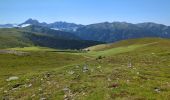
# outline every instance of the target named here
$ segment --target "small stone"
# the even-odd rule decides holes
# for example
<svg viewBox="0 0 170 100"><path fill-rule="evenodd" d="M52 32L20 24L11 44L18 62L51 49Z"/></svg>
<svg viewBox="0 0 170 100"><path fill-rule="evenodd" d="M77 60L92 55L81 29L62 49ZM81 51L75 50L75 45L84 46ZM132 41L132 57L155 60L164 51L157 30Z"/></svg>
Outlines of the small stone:
<svg viewBox="0 0 170 100"><path fill-rule="evenodd" d="M39 91L42 91L42 88L39 88Z"/></svg>
<svg viewBox="0 0 170 100"><path fill-rule="evenodd" d="M75 72L71 70L72 71L68 71L68 75L69 74L73 75Z"/></svg>
<svg viewBox="0 0 170 100"><path fill-rule="evenodd" d="M10 78L6 79L6 81L10 81L17 80L20 78L16 76L11 76L13 77L8 77Z"/></svg>
<svg viewBox="0 0 170 100"><path fill-rule="evenodd" d="M9 91L5 90L4 93L7 93Z"/></svg>
<svg viewBox="0 0 170 100"><path fill-rule="evenodd" d="M83 70L83 72L87 72L89 70L87 65L84 65Z"/></svg>
<svg viewBox="0 0 170 100"><path fill-rule="evenodd" d="M47 72L49 73L45 73L44 78L49 78L51 75L51 73Z"/></svg>
<svg viewBox="0 0 170 100"><path fill-rule="evenodd" d="M62 89L64 90L62 91L66 92L70 90L70 89L66 87Z"/></svg>
<svg viewBox="0 0 170 100"><path fill-rule="evenodd" d="M30 97L35 97L35 94L34 94Z"/></svg>
<svg viewBox="0 0 170 100"><path fill-rule="evenodd" d="M128 65L128 68L131 68L132 66L132 64L130 62Z"/></svg>
<svg viewBox="0 0 170 100"><path fill-rule="evenodd" d="M154 91L158 93L160 92L160 89L159 88L155 88Z"/></svg>
<svg viewBox="0 0 170 100"><path fill-rule="evenodd" d="M28 84L27 86L25 83L25 87L28 88L32 86L32 84Z"/></svg>
<svg viewBox="0 0 170 100"><path fill-rule="evenodd" d="M31 87L32 85L33 84L29 84L28 87Z"/></svg>
<svg viewBox="0 0 170 100"><path fill-rule="evenodd" d="M40 98L40 100L46 100L46 98Z"/></svg>
<svg viewBox="0 0 170 100"><path fill-rule="evenodd" d="M109 78L106 80L111 81L111 79Z"/></svg>
<svg viewBox="0 0 170 100"><path fill-rule="evenodd" d="M64 98L67 98L67 95L64 95Z"/></svg>
<svg viewBox="0 0 170 100"><path fill-rule="evenodd" d="M84 91L82 95L84 96L85 95Z"/></svg>

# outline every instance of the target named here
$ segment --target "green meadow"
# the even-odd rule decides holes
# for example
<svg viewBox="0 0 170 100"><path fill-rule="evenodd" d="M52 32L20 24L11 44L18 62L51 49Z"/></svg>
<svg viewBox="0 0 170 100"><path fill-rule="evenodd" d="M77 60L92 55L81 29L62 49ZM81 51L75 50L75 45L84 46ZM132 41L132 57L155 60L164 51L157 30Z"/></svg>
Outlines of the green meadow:
<svg viewBox="0 0 170 100"><path fill-rule="evenodd" d="M37 47L7 48L1 50L12 51L10 52L0 52L0 99L5 100L73 100L170 100L170 39L148 38L144 38L142 39L138 39L126 40L122 41L112 44L100 45L88 48L90 51L68 50L63 50L55 49L44 47Z"/></svg>

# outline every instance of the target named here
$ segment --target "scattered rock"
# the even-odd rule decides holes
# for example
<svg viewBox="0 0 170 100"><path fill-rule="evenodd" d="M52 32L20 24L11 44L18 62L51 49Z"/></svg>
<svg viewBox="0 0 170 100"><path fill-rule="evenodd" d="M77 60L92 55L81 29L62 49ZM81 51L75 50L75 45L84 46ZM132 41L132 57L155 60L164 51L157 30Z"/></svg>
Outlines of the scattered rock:
<svg viewBox="0 0 170 100"><path fill-rule="evenodd" d="M42 91L42 88L37 89L40 91Z"/></svg>
<svg viewBox="0 0 170 100"><path fill-rule="evenodd" d="M131 82L129 81L131 80L126 80L127 83Z"/></svg>
<svg viewBox="0 0 170 100"><path fill-rule="evenodd" d="M31 82L30 84L26 85L28 84L23 85L26 87L24 88L28 88L32 86Z"/></svg>
<svg viewBox="0 0 170 100"><path fill-rule="evenodd" d="M132 64L130 63L128 63L128 68L131 68L132 66Z"/></svg>
<svg viewBox="0 0 170 100"><path fill-rule="evenodd" d="M64 95L64 100L68 100L68 99L67 95Z"/></svg>
<svg viewBox="0 0 170 100"><path fill-rule="evenodd" d="M48 73L46 75L47 78L51 76L50 75L52 74Z"/></svg>
<svg viewBox="0 0 170 100"><path fill-rule="evenodd" d="M46 100L46 98L40 98L40 100Z"/></svg>
<svg viewBox="0 0 170 100"><path fill-rule="evenodd" d="M10 78L6 79L6 81L10 81L17 80L20 78L16 76L11 76L13 77L8 77Z"/></svg>
<svg viewBox="0 0 170 100"><path fill-rule="evenodd" d="M31 97L33 98L34 96L35 98L35 94L34 93Z"/></svg>
<svg viewBox="0 0 170 100"><path fill-rule="evenodd" d="M83 72L87 72L89 69L87 65L84 65L83 70Z"/></svg>
<svg viewBox="0 0 170 100"><path fill-rule="evenodd" d="M31 87L32 85L33 84L29 84L28 87Z"/></svg>
<svg viewBox="0 0 170 100"><path fill-rule="evenodd" d="M65 94L64 95L64 100L73 100L72 97L73 99L73 95L70 89L66 87L63 89L63 90Z"/></svg>
<svg viewBox="0 0 170 100"><path fill-rule="evenodd" d="M83 92L82 95L85 96L87 94Z"/></svg>
<svg viewBox="0 0 170 100"><path fill-rule="evenodd" d="M72 74L76 73L75 72L71 70L72 71L68 71L68 74L72 75Z"/></svg>
<svg viewBox="0 0 170 100"><path fill-rule="evenodd" d="M162 91L158 88L154 88L154 91L158 93Z"/></svg>
<svg viewBox="0 0 170 100"><path fill-rule="evenodd" d="M106 78L108 79L106 80L110 82L112 80L110 78Z"/></svg>
<svg viewBox="0 0 170 100"><path fill-rule="evenodd" d="M9 91L5 90L4 89L4 93L7 93Z"/></svg>
<svg viewBox="0 0 170 100"><path fill-rule="evenodd" d="M70 90L70 89L66 87L62 89L64 90L62 91L66 92Z"/></svg>

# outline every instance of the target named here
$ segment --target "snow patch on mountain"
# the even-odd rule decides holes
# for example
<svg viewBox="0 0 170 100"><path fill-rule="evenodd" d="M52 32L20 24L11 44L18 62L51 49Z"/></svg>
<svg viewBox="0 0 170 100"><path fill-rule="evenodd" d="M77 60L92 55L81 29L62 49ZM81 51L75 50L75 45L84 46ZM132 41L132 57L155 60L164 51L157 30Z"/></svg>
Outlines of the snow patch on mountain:
<svg viewBox="0 0 170 100"><path fill-rule="evenodd" d="M51 28L49 29L56 30L61 30L58 28Z"/></svg>
<svg viewBox="0 0 170 100"><path fill-rule="evenodd" d="M32 25L30 24L22 24L21 27L26 27Z"/></svg>

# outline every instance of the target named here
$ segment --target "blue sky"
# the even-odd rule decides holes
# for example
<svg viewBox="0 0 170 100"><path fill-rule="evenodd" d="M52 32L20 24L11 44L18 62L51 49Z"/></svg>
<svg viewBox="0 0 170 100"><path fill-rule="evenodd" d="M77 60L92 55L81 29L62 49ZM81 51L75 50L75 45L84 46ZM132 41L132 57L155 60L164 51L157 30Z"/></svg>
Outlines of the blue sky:
<svg viewBox="0 0 170 100"><path fill-rule="evenodd" d="M11 23L19 23L23 22L29 18L37 19L41 22L46 22L50 23L56 21L62 21L73 22L81 24L88 24L101 22L110 21L108 22L119 21L124 21L132 23L150 22L154 22L163 24L170 25L170 0L0 0L0 24Z"/></svg>

